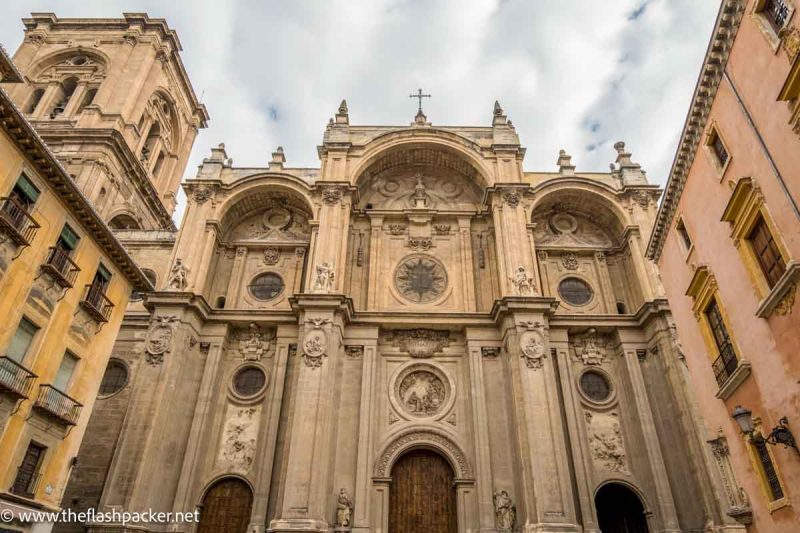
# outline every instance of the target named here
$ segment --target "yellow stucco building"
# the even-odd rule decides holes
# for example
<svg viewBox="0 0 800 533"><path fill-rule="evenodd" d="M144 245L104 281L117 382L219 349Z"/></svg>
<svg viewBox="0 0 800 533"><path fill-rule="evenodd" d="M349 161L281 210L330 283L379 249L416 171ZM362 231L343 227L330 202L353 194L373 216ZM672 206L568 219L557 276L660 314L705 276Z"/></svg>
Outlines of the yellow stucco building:
<svg viewBox="0 0 800 533"><path fill-rule="evenodd" d="M0 353L0 509L3 513L2 530L49 531L51 524L19 521L20 513L33 510L57 511L74 462L131 292L152 290L152 286L71 178L5 91L24 81L5 51L0 48L0 171ZM9 510L16 518L9 523Z"/></svg>

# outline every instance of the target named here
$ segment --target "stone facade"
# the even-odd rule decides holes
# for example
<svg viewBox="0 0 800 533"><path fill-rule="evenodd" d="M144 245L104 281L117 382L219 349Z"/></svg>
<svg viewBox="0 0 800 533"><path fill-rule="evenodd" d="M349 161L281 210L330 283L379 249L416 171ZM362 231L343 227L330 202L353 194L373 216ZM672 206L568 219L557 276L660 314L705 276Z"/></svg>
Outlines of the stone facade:
<svg viewBox="0 0 800 533"><path fill-rule="evenodd" d="M240 479L253 494L247 531L388 531L393 465L409 450L435 450L453 467L458 531L599 532L595 495L608 485L622 486L639 500L651 531L735 530L741 527L725 514L726 491L687 391L687 371L655 268L643 255L660 194L621 142L610 173L577 173L566 152L559 155L557 172L523 172L524 151L513 126L497 104L488 127L436 127L420 112L409 127L351 126L345 101L324 131L319 169L288 168L282 148L275 151L267 168L234 168L221 144L184 185L189 202L180 232L119 232L134 256L157 277L159 289L130 307L113 356L131 373L127 385L118 395L98 400L66 499L72 508L184 511L200 508L220 480ZM96 524L89 531L120 531L120 527ZM193 531L195 526L175 523L170 530ZM62 524L57 531L81 531Z"/></svg>

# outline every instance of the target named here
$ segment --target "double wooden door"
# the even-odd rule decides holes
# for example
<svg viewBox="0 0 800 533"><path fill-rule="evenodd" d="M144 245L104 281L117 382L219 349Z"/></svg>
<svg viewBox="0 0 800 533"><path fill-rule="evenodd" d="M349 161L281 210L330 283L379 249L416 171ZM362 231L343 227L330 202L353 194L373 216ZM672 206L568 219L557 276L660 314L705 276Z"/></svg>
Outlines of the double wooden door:
<svg viewBox="0 0 800 533"><path fill-rule="evenodd" d="M250 521L252 500L252 492L248 485L240 479L228 478L218 482L209 489L203 501L197 533L246 533Z"/></svg>
<svg viewBox="0 0 800 533"><path fill-rule="evenodd" d="M456 498L453 469L441 455L429 450L413 450L400 457L392 469L391 476L389 511L389 533L457 533Z"/></svg>

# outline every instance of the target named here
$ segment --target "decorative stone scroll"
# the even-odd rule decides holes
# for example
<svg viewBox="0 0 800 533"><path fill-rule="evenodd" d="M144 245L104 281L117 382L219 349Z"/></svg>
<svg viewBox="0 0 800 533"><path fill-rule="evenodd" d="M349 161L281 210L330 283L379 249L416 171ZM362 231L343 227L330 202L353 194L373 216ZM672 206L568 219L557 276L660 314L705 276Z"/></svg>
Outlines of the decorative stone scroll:
<svg viewBox="0 0 800 533"><path fill-rule="evenodd" d="M391 466L397 458L408 449L423 446L430 447L443 453L449 460L455 471L456 477L460 479L473 479L473 470L461 448L447 435L434 429L411 429L401 434L384 447L378 456L373 471L373 477L384 478L388 476Z"/></svg>
<svg viewBox="0 0 800 533"><path fill-rule="evenodd" d="M162 364L165 355L171 351L174 332L174 325L178 322L178 318L173 315L168 316L158 316L151 322L151 326L146 336L144 349L146 361L152 366L158 366Z"/></svg>
<svg viewBox="0 0 800 533"><path fill-rule="evenodd" d="M407 246L413 250L417 252L424 251L428 251L433 245L431 237L409 237L407 242Z"/></svg>
<svg viewBox="0 0 800 533"><path fill-rule="evenodd" d="M572 252L569 252L562 255L562 263L565 269L570 270L577 270L579 266L578 259L576 254Z"/></svg>
<svg viewBox="0 0 800 533"><path fill-rule="evenodd" d="M339 186L331 185L321 187L321 195L322 201L326 204L330 205L334 205L340 202L343 196L342 188Z"/></svg>
<svg viewBox="0 0 800 533"><path fill-rule="evenodd" d="M280 258L280 253L279 249L273 247L269 247L265 249L263 255L265 265L273 265L277 264Z"/></svg>
<svg viewBox="0 0 800 533"><path fill-rule="evenodd" d="M520 193L512 189L510 190L506 190L501 193L501 197L504 204L510 206L508 207L516 208L519 204L521 200L521 196Z"/></svg>
<svg viewBox="0 0 800 533"><path fill-rule="evenodd" d="M206 188L196 188L193 192L191 197L197 205L201 205L213 197L213 193L210 189Z"/></svg>
<svg viewBox="0 0 800 533"><path fill-rule="evenodd" d="M430 358L436 353L442 351L444 347L449 346L450 340L449 335L449 331L441 331L421 328L409 330L394 330L393 335L393 344L414 358Z"/></svg>

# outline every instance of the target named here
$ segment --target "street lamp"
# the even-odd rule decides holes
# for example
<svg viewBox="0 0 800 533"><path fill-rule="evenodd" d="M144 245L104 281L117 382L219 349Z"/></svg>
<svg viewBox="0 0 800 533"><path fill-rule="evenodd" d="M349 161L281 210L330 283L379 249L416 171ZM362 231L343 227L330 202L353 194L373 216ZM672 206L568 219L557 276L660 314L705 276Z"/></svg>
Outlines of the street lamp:
<svg viewBox="0 0 800 533"><path fill-rule="evenodd" d="M788 426L788 420L785 416L779 419L779 424L772 429L766 439L760 434L754 436L754 424L751 411L738 404L731 414L732 418L736 421L742 433L758 441L764 441L772 445L782 445L788 448L793 448L800 456L800 449L798 449L794 436Z"/></svg>

